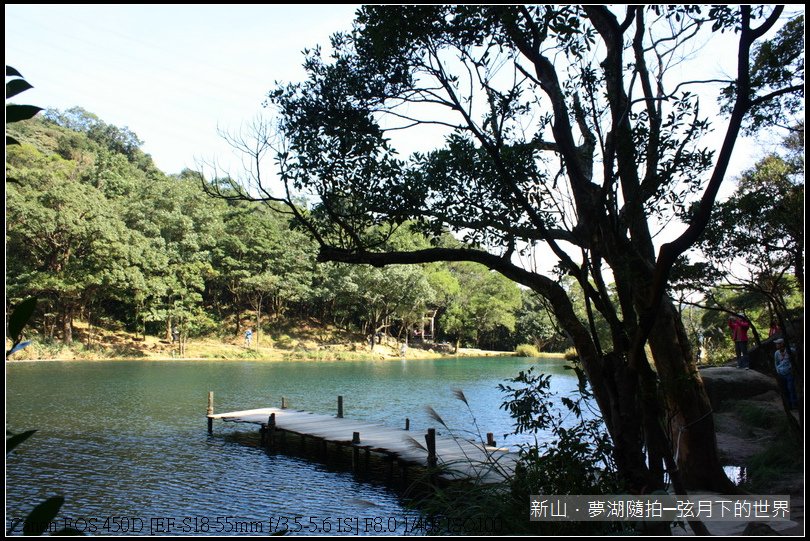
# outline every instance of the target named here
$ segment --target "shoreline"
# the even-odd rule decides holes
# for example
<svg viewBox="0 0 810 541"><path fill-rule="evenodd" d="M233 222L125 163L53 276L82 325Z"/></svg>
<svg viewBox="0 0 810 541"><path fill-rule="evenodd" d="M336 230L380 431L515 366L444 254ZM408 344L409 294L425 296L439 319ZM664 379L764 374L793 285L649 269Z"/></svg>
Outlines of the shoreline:
<svg viewBox="0 0 810 541"><path fill-rule="evenodd" d="M344 362L417 361L443 359L474 359L488 357L518 357L512 352L494 352L486 354L474 354L476 353L454 355L450 354L413 357L395 357L391 356L369 357L361 357L350 359L311 358L294 356L270 358L266 357L235 357L231 358L223 357L133 357L95 358L52 358L30 359L8 359L6 363L19 364L25 363L62 362L126 362L130 361L149 362L190 362L211 361L234 362L260 362L265 363L284 362L323 362L327 363ZM535 357L522 357L528 359L547 359L564 360L563 354L551 353Z"/></svg>
<svg viewBox="0 0 810 541"><path fill-rule="evenodd" d="M297 330L271 335L262 335L262 342L245 346L240 338L211 336L195 338L186 342L184 346L185 356L179 357L179 345L165 338L149 335L145 337L135 336L127 332L96 329L89 341L87 330L79 326L80 332L71 345L41 339L35 335L30 345L6 358L6 362L79 361L203 361L209 360L279 362L313 361L326 362L435 359L448 358L517 357L516 351L499 351L474 348L459 348L457 353L451 353L452 349L448 343L416 342L409 344L403 356L400 341L391 338L375 344L372 351L367 341L355 336L325 331ZM564 353L545 353L540 357L564 359ZM11 344L6 340L6 350Z"/></svg>
<svg viewBox="0 0 810 541"><path fill-rule="evenodd" d="M378 352L317 350L301 351L267 348L259 351L245 349L234 355L189 356L185 357L158 355L128 356L47 357L16 359L12 357L7 359L7 363L75 362L120 362L127 361L188 362L213 361L236 362L242 361L259 362L324 362L328 363L341 362L413 361L443 359L466 359L488 357L518 357L514 351L481 350L470 348L461 348L458 354L431 352L412 347L404 357L391 351ZM527 358L564 360L564 353L546 353L536 357L524 357Z"/></svg>
<svg viewBox="0 0 810 541"><path fill-rule="evenodd" d="M171 340L171 336L137 335L124 330L90 326L85 322L78 321L74 323L73 341L68 346L57 340L46 339L34 331L27 337L31 342L28 346L8 357L6 362L61 361L114 361L118 360L165 361L203 361L207 360L279 362L310 361L336 362L345 361L411 360L448 358L517 356L516 351L498 351L469 347L460 347L456 353L452 353L453 345L446 342L410 340L403 355L401 337L385 336L370 349L367 336L327 326L278 327L274 332L263 332L254 336L252 344L246 345L241 335L224 335L212 334L189 339L184 342L184 356L179 356L179 344ZM563 352L540 355L546 358L564 358ZM7 338L6 351L12 346Z"/></svg>

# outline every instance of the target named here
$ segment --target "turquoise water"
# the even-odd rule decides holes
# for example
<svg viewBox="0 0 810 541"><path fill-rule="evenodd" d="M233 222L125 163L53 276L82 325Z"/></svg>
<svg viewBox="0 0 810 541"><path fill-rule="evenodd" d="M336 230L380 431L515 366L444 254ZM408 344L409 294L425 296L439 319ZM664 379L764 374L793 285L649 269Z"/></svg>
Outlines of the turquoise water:
<svg viewBox="0 0 810 541"><path fill-rule="evenodd" d="M454 431L473 430L473 417L482 433L493 432L500 446L520 444L519 437L502 437L512 429L511 417L499 407L504 398L496 385L537 363L541 372L552 373L553 388L565 396L576 389L576 379L557 359L483 358L394 361L330 362L145 361L7 363L7 428L15 432L39 430L6 459L6 530L15 525L9 522L27 513L34 504L56 494L66 499L57 521L91 533L189 534L268 533L280 528L285 517L291 530L323 534L327 523L331 534L369 534L406 533L404 522L414 511L406 510L397 494L381 485L357 481L350 472L330 470L323 464L281 454L270 455L231 436L235 433L256 432L254 426L215 423L213 436L207 435L205 414L208 391L215 391L215 412L278 406L283 395L291 408L324 413L336 412L336 396L344 395L344 416L402 427L407 416L414 432L437 426L424 409L431 405ZM470 409L453 396L453 389L464 390Z"/></svg>

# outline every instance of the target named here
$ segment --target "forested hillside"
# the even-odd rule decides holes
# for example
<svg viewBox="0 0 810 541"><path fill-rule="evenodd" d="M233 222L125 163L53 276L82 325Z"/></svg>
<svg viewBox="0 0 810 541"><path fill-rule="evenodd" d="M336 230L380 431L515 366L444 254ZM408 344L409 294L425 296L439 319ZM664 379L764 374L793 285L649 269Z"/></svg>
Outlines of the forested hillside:
<svg viewBox="0 0 810 541"><path fill-rule="evenodd" d="M560 349L566 344L534 298L503 277L472 263L447 263L379 268L315 263L315 245L283 214L265 205L213 198L204 192L198 173L164 174L141 149L138 137L126 128L113 127L80 107L64 111L49 111L29 121L9 125L8 131L22 143L8 148L6 168L7 176L7 305L32 295L40 300L30 331L43 339L70 343L77 338L74 323L81 320L95 326L169 338L175 325L183 337L239 335L248 325L261 330L273 324L317 323L366 334L382 330L397 337L407 330L421 329L423 316L435 314L436 339L492 349L512 349L520 341ZM403 226L392 240L407 249L428 245L425 238ZM444 243L457 243L447 235Z"/></svg>

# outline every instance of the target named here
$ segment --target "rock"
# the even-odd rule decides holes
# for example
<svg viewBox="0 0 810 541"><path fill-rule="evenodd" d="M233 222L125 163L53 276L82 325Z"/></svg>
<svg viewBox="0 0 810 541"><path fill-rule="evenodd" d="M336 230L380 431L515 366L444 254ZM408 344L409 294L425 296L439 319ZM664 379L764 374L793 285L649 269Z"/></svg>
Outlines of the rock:
<svg viewBox="0 0 810 541"><path fill-rule="evenodd" d="M713 408L717 409L722 401L732 399L736 400L753 398L772 391L778 393L778 385L774 378L754 370L739 369L735 367L708 367L700 369L700 374Z"/></svg>
<svg viewBox="0 0 810 541"><path fill-rule="evenodd" d="M742 535L747 536L764 536L779 535L779 533L767 524L762 522L749 522L743 531Z"/></svg>

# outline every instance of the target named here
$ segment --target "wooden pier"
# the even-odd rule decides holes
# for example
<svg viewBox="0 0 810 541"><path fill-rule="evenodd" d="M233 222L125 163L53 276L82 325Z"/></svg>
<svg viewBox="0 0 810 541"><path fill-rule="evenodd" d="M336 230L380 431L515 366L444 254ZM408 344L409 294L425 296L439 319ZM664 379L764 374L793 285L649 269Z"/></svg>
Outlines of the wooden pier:
<svg viewBox="0 0 810 541"><path fill-rule="evenodd" d="M302 442L310 441L327 460L330 445L334 448L349 448L352 454L352 467L356 472L368 467L370 455L376 455L388 461L390 476L396 462L403 478L407 467L415 466L425 469L437 480L475 480L486 483L498 482L514 473L517 455L505 449L497 448L491 433L487 435L487 442L473 442L462 438L437 434L436 428L428 428L424 434L409 430L410 421L405 418L405 430L370 422L343 418L343 399L338 397L337 416L320 414L286 408L286 399L282 398L282 408L265 408L213 414L213 393L209 393L209 405L207 414L209 434L213 429L212 423L216 418L228 422L256 424L260 426L261 445L269 449L278 449L284 446L288 434L296 435Z"/></svg>

